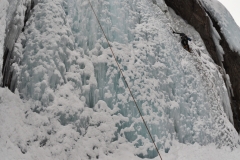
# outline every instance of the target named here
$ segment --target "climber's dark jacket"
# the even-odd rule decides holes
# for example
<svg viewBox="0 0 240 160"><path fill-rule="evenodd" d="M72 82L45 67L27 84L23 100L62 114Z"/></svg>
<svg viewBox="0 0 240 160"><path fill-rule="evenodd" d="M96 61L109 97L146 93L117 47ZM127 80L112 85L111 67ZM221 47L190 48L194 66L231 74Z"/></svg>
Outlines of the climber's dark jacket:
<svg viewBox="0 0 240 160"><path fill-rule="evenodd" d="M188 50L189 50L188 40L189 41L190 41L192 40L183 33L178 33L173 31L174 34L179 34L181 37L181 42L184 48Z"/></svg>

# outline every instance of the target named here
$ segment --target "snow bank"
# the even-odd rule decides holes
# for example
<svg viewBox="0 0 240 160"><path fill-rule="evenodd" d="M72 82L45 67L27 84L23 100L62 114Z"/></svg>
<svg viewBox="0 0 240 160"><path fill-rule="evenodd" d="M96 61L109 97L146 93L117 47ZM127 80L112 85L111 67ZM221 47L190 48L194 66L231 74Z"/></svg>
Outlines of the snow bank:
<svg viewBox="0 0 240 160"><path fill-rule="evenodd" d="M0 146L1 144L0 153L0 157L5 160L10 160L14 159L23 160L37 160L41 159L48 160L77 160L75 159L84 160L88 159L90 155L93 159L110 160L114 159L119 160L125 159L138 160L142 159L135 155L136 153L136 148L124 139L119 140L118 143L108 143L107 146L112 146L111 150L107 150L103 146L105 140L109 138L113 130L114 125L111 125L112 121L115 118L104 113L109 112L109 109L104 102L100 101L95 107L94 110L100 113L95 112L93 115L92 124L101 122L100 123L99 127L92 126L91 130L85 138L77 135L73 128L69 126L61 126L58 122L53 120L53 116L46 119L47 115L40 115L29 110L28 108L33 104L29 102L22 102L18 95L11 93L7 88L0 88ZM217 149L213 143L206 146L201 146L196 143L192 145L188 144L182 144L176 141L171 141L171 148L167 154L164 150L160 150L161 155L164 160L204 160L209 159L214 160L225 159L238 160L240 155L240 149L238 148L232 151L228 148ZM103 132L105 135L105 139L102 139ZM159 157L155 157L154 160L159 160ZM83 155L88 151L88 156ZM57 131L57 135L53 133ZM108 155L104 153L108 151ZM52 125L49 124L51 120Z"/></svg>
<svg viewBox="0 0 240 160"><path fill-rule="evenodd" d="M240 29L238 25L236 23L231 15L228 11L219 1L215 0L200 0L202 3L205 9L209 12L210 12L213 17L217 21L219 26L220 26L221 31L229 45L230 49L240 54L240 38L239 40L240 34Z"/></svg>
<svg viewBox="0 0 240 160"><path fill-rule="evenodd" d="M229 148L216 149L214 144L210 144L206 146L201 146L197 144L190 145L175 143L171 149L168 154L163 153L163 160L216 160L225 159L238 160L239 158L240 153L239 152L240 149L239 148L233 151L229 150Z"/></svg>

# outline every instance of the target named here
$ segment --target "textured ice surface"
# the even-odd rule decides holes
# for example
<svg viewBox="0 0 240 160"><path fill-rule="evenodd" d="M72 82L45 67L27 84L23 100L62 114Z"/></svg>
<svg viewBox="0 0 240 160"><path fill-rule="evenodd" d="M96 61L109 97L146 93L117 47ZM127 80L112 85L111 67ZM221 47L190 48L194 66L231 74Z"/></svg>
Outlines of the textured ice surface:
<svg viewBox="0 0 240 160"><path fill-rule="evenodd" d="M10 140L13 147L17 147L27 156L43 154L56 159L105 159L123 150L132 157L136 156L151 158L157 156L138 112L117 68L116 64L87 0L38 0L35 4L30 17L24 29L14 46L14 55L20 60L13 64L17 81L13 81L17 88L16 93L27 103L21 105L22 110L15 110L20 113L22 126L17 128L16 137L8 138L11 132L2 132L5 139ZM158 146L162 151L167 152L173 145L172 141L176 140L182 143L192 144L196 142L202 145L214 143L220 146L229 146L233 148L237 145L238 137L236 132L229 120L232 121L231 109L226 88L220 73L209 56L198 34L172 13L164 13L168 8L155 6L151 1L145 0L99 0L92 3L114 51L128 83ZM186 32L193 40L191 46L194 52L190 54L183 49L177 37L173 35L170 26L176 30ZM24 130L30 130L28 136L23 135ZM12 123L11 118L7 118L3 128L8 122ZM156 0L157 5L165 3L162 1ZM7 96L2 91L2 97ZM8 105L15 107L16 103Z"/></svg>
<svg viewBox="0 0 240 160"><path fill-rule="evenodd" d="M3 0L1 1L0 12L0 57L3 57L4 51L4 47L3 49L4 43L5 33L6 25L7 21L6 23L7 15L7 9L9 5L8 1L7 0ZM2 70L2 67L3 59L0 59L0 70ZM2 71L0 74L0 79L2 79Z"/></svg>
<svg viewBox="0 0 240 160"><path fill-rule="evenodd" d="M3 34L1 38L4 39L4 42L1 42L2 44L1 54L3 59L3 64L1 61L0 63L2 68L1 70L4 75L4 77L1 83L2 87L3 86L10 84L11 79L13 83L12 83L10 88L15 88L16 80L16 75L14 72L18 69L14 67L17 66L13 63L19 63L20 59L18 54L12 54L12 53L14 49L15 43L19 37L20 34L24 28L23 29L25 22L24 24L26 17L26 12L27 8L30 8L31 2L30 0L25 0L13 1L9 0L9 2L5 1L1 1L3 2L3 9L0 14L2 15L1 19L1 23L3 24L1 32L1 34Z"/></svg>
<svg viewBox="0 0 240 160"><path fill-rule="evenodd" d="M0 142L1 147L0 150L0 156L6 159L13 159L36 160L40 159L49 160L57 159L64 160L68 159L73 160L78 159L85 160L90 158L84 154L86 148L90 150L94 147L94 149L90 152L92 157L94 155L99 155L99 159L110 160L114 159L119 160L126 159L139 160L141 159L134 155L136 152L136 148L131 145L122 138L116 152L105 154L107 151L103 146L102 149L105 153L99 152L95 145L100 143L89 134L89 138L78 136L78 133L68 126L63 126L57 121L52 118L47 119L46 114L39 114L32 112L29 108L31 104L22 102L18 95L12 93L7 89L0 88L0 123L1 121L0 132L1 137ZM164 160L183 160L181 159L190 160L194 159L196 160L209 159L214 160L225 159L238 160L240 155L239 148L232 151L228 148L216 149L216 146L212 144L205 146L201 146L196 143L193 145L185 144L181 144L174 140L168 154L161 151L161 155ZM96 121L103 120L108 121L108 128L112 119L108 119L105 113L103 111L104 116L100 115L98 117L95 113ZM103 140L103 134L95 131L98 136L99 140ZM107 146L108 148L116 146L116 143L112 143ZM159 160L159 157L156 157L155 160ZM69 146L74 147L70 150ZM78 138L83 139L80 142ZM47 144L51 144L51 146L46 146ZM103 129L97 131L101 132ZM110 131L113 128L109 128ZM85 143L81 142L85 141Z"/></svg>

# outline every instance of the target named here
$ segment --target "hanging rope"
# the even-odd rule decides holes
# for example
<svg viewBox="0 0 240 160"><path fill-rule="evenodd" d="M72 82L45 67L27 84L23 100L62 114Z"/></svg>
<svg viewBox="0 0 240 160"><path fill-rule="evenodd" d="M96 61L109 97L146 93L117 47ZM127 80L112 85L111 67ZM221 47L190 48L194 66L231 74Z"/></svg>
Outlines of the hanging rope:
<svg viewBox="0 0 240 160"><path fill-rule="evenodd" d="M107 37L99 20L91 3L90 0L88 0L92 10L95 16L102 31L107 42L110 49L115 60L119 70L122 76L129 91L137 108L139 113L146 128L151 139L153 144L154 144L156 150L161 160L162 160L162 158L159 151L157 146L154 141L154 140L146 123L146 121L145 121L141 112L138 105L137 105L136 101L128 84L122 71L118 62L117 61L116 57L114 53Z"/></svg>

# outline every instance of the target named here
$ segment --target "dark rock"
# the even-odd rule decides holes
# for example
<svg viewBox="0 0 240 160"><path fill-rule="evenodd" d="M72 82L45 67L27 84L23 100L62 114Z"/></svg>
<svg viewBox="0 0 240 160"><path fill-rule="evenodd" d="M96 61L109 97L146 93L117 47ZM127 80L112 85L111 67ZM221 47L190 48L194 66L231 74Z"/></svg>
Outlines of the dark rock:
<svg viewBox="0 0 240 160"><path fill-rule="evenodd" d="M217 65L222 66L221 64L222 62L227 74L229 75L233 90L234 94L235 95L231 95L231 105L233 113L234 125L237 131L240 132L240 58L239 53L232 51L229 46L224 36L221 32L220 27L217 22L204 8L197 0L165 0L166 4L170 7L180 16L196 29L199 33L204 42L209 53L212 57L214 61ZM219 59L217 53L215 44L213 40L211 29L211 21L221 37L220 45L221 45L225 53L223 62Z"/></svg>
<svg viewBox="0 0 240 160"><path fill-rule="evenodd" d="M39 146L40 144L40 148L41 147L45 146L48 140L49 139L45 138L40 142Z"/></svg>
<svg viewBox="0 0 240 160"><path fill-rule="evenodd" d="M12 65L15 63L19 63L19 61L17 57L13 55L14 45L22 31L23 32L24 32L24 28L28 19L29 19L32 8L33 10L34 4L34 0L31 0L26 6L27 8L25 12L25 17L23 21L20 20L22 19L18 19L16 20L14 16L13 16L11 21L7 27L6 28L6 37L4 41L4 48L3 63L2 70L3 78L2 85L3 87L7 86L13 93L15 90L17 78L15 71ZM16 10L14 14L17 15L17 11Z"/></svg>

